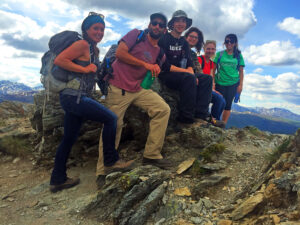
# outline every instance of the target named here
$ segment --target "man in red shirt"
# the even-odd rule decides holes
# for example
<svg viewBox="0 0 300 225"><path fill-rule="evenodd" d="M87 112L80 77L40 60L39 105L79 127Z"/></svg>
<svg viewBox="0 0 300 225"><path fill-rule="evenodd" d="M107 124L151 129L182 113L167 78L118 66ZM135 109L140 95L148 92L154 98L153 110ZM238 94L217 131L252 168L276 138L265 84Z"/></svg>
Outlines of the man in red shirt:
<svg viewBox="0 0 300 225"><path fill-rule="evenodd" d="M148 28L149 32L146 35L145 40L135 44L140 31L136 29L129 31L120 41L116 53L116 60L112 63L113 73L113 78L109 80L110 86L106 100L106 106L118 116L117 127L117 131L115 144L118 149L123 125L123 118L128 107L133 104L141 108L147 112L150 118L149 134L147 140L143 156L143 164L150 164L165 169L173 165L161 155L161 150L164 142L165 134L168 123L170 112L170 108L166 102L155 92L150 89L142 89L141 84L147 71L151 71L152 75L157 77L161 70L170 70L170 66L166 61L165 55L162 57L161 62L156 62L161 50L158 44L158 40L166 31L167 18L161 13L155 13L150 16L150 22ZM106 173L104 169L102 148L104 139L100 135L99 152L99 157L97 167L97 184L99 189L104 183ZM130 52L131 46L134 46Z"/></svg>

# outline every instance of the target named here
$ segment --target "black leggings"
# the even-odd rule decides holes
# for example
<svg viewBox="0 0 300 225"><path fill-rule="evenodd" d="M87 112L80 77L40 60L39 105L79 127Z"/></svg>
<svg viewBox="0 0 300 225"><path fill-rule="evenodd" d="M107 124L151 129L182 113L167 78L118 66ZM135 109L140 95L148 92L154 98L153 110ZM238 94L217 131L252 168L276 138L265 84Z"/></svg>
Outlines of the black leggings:
<svg viewBox="0 0 300 225"><path fill-rule="evenodd" d="M225 110L231 110L232 103L233 99L235 96L237 89L238 85L239 87L239 82L236 83L236 84L228 86L224 86L217 84L216 85L215 89L222 94L226 102Z"/></svg>

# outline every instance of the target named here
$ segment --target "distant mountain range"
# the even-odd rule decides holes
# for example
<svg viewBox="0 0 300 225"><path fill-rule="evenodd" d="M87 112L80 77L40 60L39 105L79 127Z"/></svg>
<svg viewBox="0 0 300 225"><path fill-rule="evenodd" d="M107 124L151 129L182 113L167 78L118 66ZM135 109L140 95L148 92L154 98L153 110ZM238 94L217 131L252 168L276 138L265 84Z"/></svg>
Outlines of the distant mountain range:
<svg viewBox="0 0 300 225"><path fill-rule="evenodd" d="M253 108L249 107L243 107L237 104L233 104L231 117L229 119L227 126L227 128L234 127L242 128L246 126L254 126L263 131L268 131L274 133L291 134L295 134L296 130L300 128L300 115L291 112L291 111L281 108L273 108L269 109L261 107L257 107Z"/></svg>
<svg viewBox="0 0 300 225"><path fill-rule="evenodd" d="M232 110L236 112L249 112L271 117L278 118L286 118L284 119L299 121L300 123L300 115L294 113L286 109L280 108L271 108L269 109L261 107L244 107L237 104L233 104L232 106Z"/></svg>
<svg viewBox="0 0 300 225"><path fill-rule="evenodd" d="M269 109L261 107L257 107L253 108L249 107L244 107L237 104L233 104L232 113L227 125L228 128L235 127L242 128L246 126L254 126L264 131L268 131L273 133L294 134L297 129L300 128L300 115L291 112L291 111L281 108L273 108ZM5 101L17 101L29 103L33 103L33 95L44 88L42 85L32 88L21 83L13 82L5 80L1 80L0 83L0 102Z"/></svg>
<svg viewBox="0 0 300 225"><path fill-rule="evenodd" d="M43 88L41 87L43 86L38 86L34 88L32 88L21 83L13 82L5 80L1 80L3 81L0 81L0 102L5 101L17 101L29 103L33 103L33 95Z"/></svg>

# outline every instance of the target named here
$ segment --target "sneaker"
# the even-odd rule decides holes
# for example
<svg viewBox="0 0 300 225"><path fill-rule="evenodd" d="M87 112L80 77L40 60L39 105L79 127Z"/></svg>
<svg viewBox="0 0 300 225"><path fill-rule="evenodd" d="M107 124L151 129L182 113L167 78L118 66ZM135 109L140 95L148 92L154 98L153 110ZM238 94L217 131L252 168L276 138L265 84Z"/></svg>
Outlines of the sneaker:
<svg viewBox="0 0 300 225"><path fill-rule="evenodd" d="M172 164L169 160L165 159L155 159L143 158L143 164L146 165L152 165L158 167L162 169L168 169L174 166Z"/></svg>
<svg viewBox="0 0 300 225"><path fill-rule="evenodd" d="M54 193L61 190L70 188L75 186L79 184L80 183L80 179L78 178L68 178L67 176L67 180L62 184L56 185L50 185L50 190L53 194Z"/></svg>
<svg viewBox="0 0 300 225"><path fill-rule="evenodd" d="M133 165L134 160L126 161L122 160L118 160L116 163L111 166L104 166L105 173L109 174L110 173L119 171L124 172L129 171L132 167L132 163Z"/></svg>
<svg viewBox="0 0 300 225"><path fill-rule="evenodd" d="M96 180L97 188L100 189L105 185L105 181L106 175L98 175Z"/></svg>

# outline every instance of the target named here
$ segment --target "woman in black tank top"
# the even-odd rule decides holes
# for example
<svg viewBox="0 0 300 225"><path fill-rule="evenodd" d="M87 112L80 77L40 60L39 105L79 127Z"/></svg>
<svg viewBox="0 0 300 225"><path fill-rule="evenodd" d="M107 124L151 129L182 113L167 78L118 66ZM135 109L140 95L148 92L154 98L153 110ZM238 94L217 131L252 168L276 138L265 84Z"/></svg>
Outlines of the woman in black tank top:
<svg viewBox="0 0 300 225"><path fill-rule="evenodd" d="M79 96L78 90L66 89L60 92L60 103L65 112L64 125L64 136L57 150L55 158L55 162L50 181L50 191L55 192L75 186L80 182L80 178L68 178L66 171L66 164L72 147L78 137L80 128L84 120L90 120L104 123L102 135L103 143L104 166L110 169L119 170L128 168L132 163L132 161L126 162L121 161L115 147L115 141L117 121L117 116L111 111L95 100L90 98L88 94L92 88L97 69L99 62L98 58L99 50L95 45L103 39L105 27L104 16L100 14L91 13L84 20L81 27L82 28L83 40L76 41L57 56L54 63L66 70L79 74L84 82Z"/></svg>

